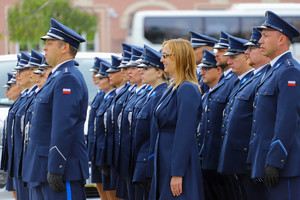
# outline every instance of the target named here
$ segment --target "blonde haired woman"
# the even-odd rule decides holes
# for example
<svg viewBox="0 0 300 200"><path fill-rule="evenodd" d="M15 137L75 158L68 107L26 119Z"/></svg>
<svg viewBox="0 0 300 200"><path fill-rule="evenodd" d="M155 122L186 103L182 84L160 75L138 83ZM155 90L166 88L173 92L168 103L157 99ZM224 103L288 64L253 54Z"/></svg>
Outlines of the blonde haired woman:
<svg viewBox="0 0 300 200"><path fill-rule="evenodd" d="M188 41L181 39L172 39L163 43L162 56L161 61L164 65L165 71L173 75L174 80L172 85L166 91L158 103L154 111L154 115L156 119L158 130L158 134L156 142L153 180L150 195L150 199L158 199L162 200L169 199L195 199L200 200L204 199L203 195L202 176L201 172L200 159L198 155L196 136L197 123L199 123L201 115L201 95L196 76L196 68L195 55L192 46Z"/></svg>

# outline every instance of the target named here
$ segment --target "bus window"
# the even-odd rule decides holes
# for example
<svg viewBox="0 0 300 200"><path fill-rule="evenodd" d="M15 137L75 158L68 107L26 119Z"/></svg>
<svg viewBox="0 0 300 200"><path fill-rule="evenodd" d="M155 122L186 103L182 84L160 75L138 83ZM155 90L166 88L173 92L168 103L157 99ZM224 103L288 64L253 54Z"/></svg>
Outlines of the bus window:
<svg viewBox="0 0 300 200"><path fill-rule="evenodd" d="M144 35L147 40L154 44L162 44L164 40L166 40L174 38L184 38L188 39L190 30L193 30L197 32L202 32L203 26L201 19L202 18L192 17L146 17L144 21Z"/></svg>
<svg viewBox="0 0 300 200"><path fill-rule="evenodd" d="M222 30L236 36L239 34L239 19L236 17L227 17L221 16L223 17L204 17L204 31L202 32L203 34L211 36L215 38L219 38L220 34L221 29Z"/></svg>
<svg viewBox="0 0 300 200"><path fill-rule="evenodd" d="M265 18L263 17L241 17L240 20L241 27L240 25L241 30L239 36L236 37L240 37L249 40L252 34L252 27L258 26L262 24L263 23Z"/></svg>

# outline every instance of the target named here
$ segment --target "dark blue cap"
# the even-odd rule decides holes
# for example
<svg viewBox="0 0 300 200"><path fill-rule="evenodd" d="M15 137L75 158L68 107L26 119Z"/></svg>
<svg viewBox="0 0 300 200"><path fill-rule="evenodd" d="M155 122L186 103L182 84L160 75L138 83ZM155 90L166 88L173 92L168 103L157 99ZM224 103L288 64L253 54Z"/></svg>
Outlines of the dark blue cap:
<svg viewBox="0 0 300 200"><path fill-rule="evenodd" d="M273 12L271 11L266 11L265 16L265 21L262 25L257 27L258 30L268 29L269 30L275 30L280 32L287 36L291 41L295 37L299 37L300 33L295 27L287 22L279 16Z"/></svg>
<svg viewBox="0 0 300 200"><path fill-rule="evenodd" d="M52 18L51 17L50 23L51 21L51 26L49 31L48 32L45 36L41 37L42 40L48 40L46 39L53 40L61 40L65 42L78 49L80 43L85 42L85 39L73 30L69 28Z"/></svg>
<svg viewBox="0 0 300 200"><path fill-rule="evenodd" d="M205 48L203 51L203 57L200 64L200 67L212 68L216 68L218 67L216 63L217 63L216 59L215 58L215 53L207 50Z"/></svg>
<svg viewBox="0 0 300 200"><path fill-rule="evenodd" d="M123 42L122 45L122 50L124 51L125 50L131 52L132 50L132 48L139 49L137 50L143 51L143 47L138 46L126 43Z"/></svg>
<svg viewBox="0 0 300 200"><path fill-rule="evenodd" d="M15 76L11 76L13 77L6 83L11 84L16 84L16 80Z"/></svg>
<svg viewBox="0 0 300 200"><path fill-rule="evenodd" d="M218 41L217 39L201 34L198 33L193 31L188 32L190 33L190 43L191 43L193 48L196 48L202 46L209 46L213 47Z"/></svg>
<svg viewBox="0 0 300 200"><path fill-rule="evenodd" d="M243 45L246 46L252 46L259 47L260 45L259 41L261 37L261 31L260 31L255 27L253 27L252 34L250 40L251 41Z"/></svg>
<svg viewBox="0 0 300 200"><path fill-rule="evenodd" d="M8 78L8 79L7 83L2 87L6 88L10 88L11 86L12 85L8 83L13 76L13 74L8 72L7 74Z"/></svg>
<svg viewBox="0 0 300 200"><path fill-rule="evenodd" d="M40 65L38 69L38 70L32 72L35 74L42 74L43 70L44 72L45 67L43 67Z"/></svg>
<svg viewBox="0 0 300 200"><path fill-rule="evenodd" d="M100 68L98 74L94 76L96 77L107 78L108 78L108 73L107 71L111 65L112 64L107 61L103 60L102 60L100 64Z"/></svg>
<svg viewBox="0 0 300 200"><path fill-rule="evenodd" d="M161 53L148 46L145 46L144 51L144 59L143 57L144 62L141 64L137 66L140 67L155 67L164 70L164 66L162 62L160 62L162 55Z"/></svg>
<svg viewBox="0 0 300 200"><path fill-rule="evenodd" d="M17 62L16 66L18 66L21 58L21 55L17 55Z"/></svg>
<svg viewBox="0 0 300 200"><path fill-rule="evenodd" d="M130 54L132 53L126 50L123 50L122 57L119 59L122 59L121 66L120 64L119 68L130 67L126 65L130 60L132 54Z"/></svg>
<svg viewBox="0 0 300 200"><path fill-rule="evenodd" d="M20 70L27 69L23 66L27 65L30 59L30 55L24 52L21 52L21 55L20 60L18 66L15 67L16 70Z"/></svg>
<svg viewBox="0 0 300 200"><path fill-rule="evenodd" d="M112 63L110 67L106 72L111 73L115 72L119 72L120 70L120 68L118 68L121 63L121 61L119 57L114 55L111 55L111 61Z"/></svg>
<svg viewBox="0 0 300 200"><path fill-rule="evenodd" d="M227 33L223 31L220 32L220 37L219 41L215 44L214 49L226 49L230 46L229 45L228 37L231 36Z"/></svg>
<svg viewBox="0 0 300 200"><path fill-rule="evenodd" d="M133 46L131 52L132 54L130 60L126 65L129 67L130 66L137 66L140 64L136 61L140 59L143 53L143 50L139 49L137 49L134 47Z"/></svg>
<svg viewBox="0 0 300 200"><path fill-rule="evenodd" d="M94 58L94 63L93 67L88 71L92 72L98 72L100 68L101 59L97 57Z"/></svg>
<svg viewBox="0 0 300 200"><path fill-rule="evenodd" d="M45 67L43 68L47 67L51 67L47 62L45 56L43 56L42 62L40 66L41 67Z"/></svg>
<svg viewBox="0 0 300 200"><path fill-rule="evenodd" d="M42 54L39 52L33 49L31 51L31 56L29 61L27 65L23 66L26 68L34 67L38 67L42 64L43 56L44 58L43 54Z"/></svg>
<svg viewBox="0 0 300 200"><path fill-rule="evenodd" d="M244 39L231 36L229 36L229 47L227 51L228 52L223 55L226 56L231 56L240 54L245 53L245 52L247 49L247 47L243 45L249 42L249 41Z"/></svg>

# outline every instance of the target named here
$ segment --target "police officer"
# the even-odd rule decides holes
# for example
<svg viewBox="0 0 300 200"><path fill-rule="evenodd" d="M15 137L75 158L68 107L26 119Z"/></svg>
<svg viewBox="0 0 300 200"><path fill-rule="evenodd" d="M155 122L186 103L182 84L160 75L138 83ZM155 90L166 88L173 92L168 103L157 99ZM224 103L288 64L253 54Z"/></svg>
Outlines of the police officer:
<svg viewBox="0 0 300 200"><path fill-rule="evenodd" d="M263 54L271 59L266 72L256 90L256 95L254 101L254 108L252 128L248 157L248 161L252 166L252 178L263 178L268 191L269 199L275 200L284 199L300 199L299 187L300 182L300 170L297 163L299 163L300 140L300 136L299 132L300 128L298 123L299 115L300 102L296 100L300 97L299 83L300 79L300 68L299 64L293 57L289 49L290 44L292 40L300 35L298 30L272 11L267 11L265 15L265 22L256 28L262 31L262 36L259 41Z"/></svg>
<svg viewBox="0 0 300 200"><path fill-rule="evenodd" d="M123 104L127 98L128 89L130 84L125 81L122 77L121 70L117 67L121 64L121 60L118 56L112 55L112 63L107 71L110 82L110 84L116 88L116 94L112 101L110 105L106 110L107 135L107 149L106 154L107 170L109 170L110 177L111 181L115 186L116 191L115 192L115 196L119 198L127 199L126 186L123 180L118 175L118 166L117 161L115 157L116 149L119 149L119 131L117 122L117 118L122 108ZM110 192L110 193L112 197L112 192Z"/></svg>
<svg viewBox="0 0 300 200"><path fill-rule="evenodd" d="M245 48L249 48L245 51L246 57L246 61L241 66L241 68L249 72L243 77L245 78L252 73L250 66L255 69L254 76L245 80L245 79L240 83L242 84L237 91L233 91L230 95L229 102L225 109L225 112L223 120L222 131L224 138L219 163L218 172L225 174L236 174L239 180L239 184L242 191L243 199L266 199L264 187L250 183L246 176L246 160L247 156L252 123L253 103L255 95L255 89L259 82L269 60L267 57L263 56L259 47L260 45L258 42L262 34L254 27L251 38L249 43L244 44ZM236 56L233 60L233 62L238 62ZM230 58L228 62L232 62ZM232 63L233 65L237 64Z"/></svg>
<svg viewBox="0 0 300 200"><path fill-rule="evenodd" d="M12 125L8 125L11 123L9 116L11 117L12 113L11 110L15 108L12 107L18 106L18 102L17 102L21 92L21 88L16 84L16 80L14 76L8 77L10 77L6 85L10 86L8 93L8 99L13 100L14 102L10 108L8 112L8 115L4 121L3 134L2 147L1 168L5 171L7 171L6 188L7 191L13 191L13 193L16 200L17 198L15 184L8 170L8 163L10 158L9 157L9 152L12 152L12 148L11 137L9 136L11 129ZM20 60L20 58L18 55L18 60ZM9 142L10 146L7 146Z"/></svg>
<svg viewBox="0 0 300 200"><path fill-rule="evenodd" d="M135 193L134 186L132 183L132 176L133 174L131 166L132 162L132 134L134 130L135 119L133 118L134 114L134 107L140 103L139 101L151 90L146 84L143 84L139 70L136 66L131 65L129 66L125 64L122 64L118 67L128 67L128 71L130 80L130 82L136 85L136 89L132 90L132 94L128 95L127 102L123 106L122 110L118 117L119 132L121 131L120 137L120 141L119 158L118 165L120 174L124 179L126 183L128 199L135 199ZM126 53L126 50L123 51Z"/></svg>
<svg viewBox="0 0 300 200"><path fill-rule="evenodd" d="M88 99L87 87L81 73L75 66L74 58L80 43L86 41L79 34L55 20L51 18L51 27L46 36L40 37L47 42L44 48L45 52L45 56L48 64L54 67L41 90L37 94L34 114L31 121L30 137L27 146L27 151L31 155L26 166L26 172L23 177L24 182L38 182L40 185L32 188L32 199L85 199L84 184L84 180L88 178L88 160L84 134L84 125L86 114Z"/></svg>
<svg viewBox="0 0 300 200"><path fill-rule="evenodd" d="M203 53L202 53L204 49L211 51L213 51L213 48L216 42L217 44L218 40L214 38L198 33L194 31L190 31L190 42L192 45L195 53L196 61L197 68L196 69L198 82L199 82L202 92L203 93L207 92L209 89L209 87L207 85L203 84L203 82L202 78L200 74L201 72L201 68L197 66L200 64L203 57Z"/></svg>
<svg viewBox="0 0 300 200"><path fill-rule="evenodd" d="M98 89L98 91L93 100L90 107L88 122L88 136L87 140L88 152L89 159L92 163L91 168L91 182L96 184L97 189L99 194L102 199L107 199L106 193L103 189L102 180L102 175L100 171L96 168L95 163L94 154L96 150L95 149L96 130L95 126L95 122L96 112L104 98L105 92L101 90ZM94 59L94 63L93 65L89 71L93 73L92 75L93 83L98 86L99 82L99 78L95 77L98 73L100 68L100 64L102 60L101 58L95 57Z"/></svg>

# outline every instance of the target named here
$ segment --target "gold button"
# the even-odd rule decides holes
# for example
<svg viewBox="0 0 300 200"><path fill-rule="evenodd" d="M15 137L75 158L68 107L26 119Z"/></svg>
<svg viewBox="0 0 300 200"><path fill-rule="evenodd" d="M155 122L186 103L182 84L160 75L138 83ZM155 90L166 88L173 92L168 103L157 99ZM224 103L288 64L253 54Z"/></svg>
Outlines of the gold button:
<svg viewBox="0 0 300 200"><path fill-rule="evenodd" d="M245 151L247 151L247 148L244 148Z"/></svg>
<svg viewBox="0 0 300 200"><path fill-rule="evenodd" d="M59 168L62 168L64 166L60 165L59 164Z"/></svg>
<svg viewBox="0 0 300 200"><path fill-rule="evenodd" d="M207 131L207 133L210 133L210 131Z"/></svg>
<svg viewBox="0 0 300 200"><path fill-rule="evenodd" d="M210 121L211 120L207 120L208 124Z"/></svg>
<svg viewBox="0 0 300 200"><path fill-rule="evenodd" d="M253 120L254 123L257 121Z"/></svg>
<svg viewBox="0 0 300 200"><path fill-rule="evenodd" d="M258 93L256 93L256 96L258 96Z"/></svg>
<svg viewBox="0 0 300 200"><path fill-rule="evenodd" d="M223 123L222 128L224 128L224 124Z"/></svg>
<svg viewBox="0 0 300 200"><path fill-rule="evenodd" d="M146 158L144 158L144 161L146 161Z"/></svg>
<svg viewBox="0 0 300 200"><path fill-rule="evenodd" d="M253 134L254 138L256 135L254 132Z"/></svg>
<svg viewBox="0 0 300 200"><path fill-rule="evenodd" d="M282 159L281 162L282 163L285 161Z"/></svg>

